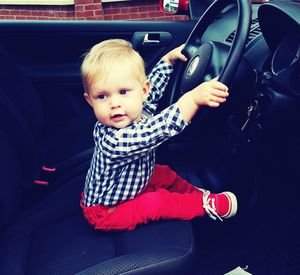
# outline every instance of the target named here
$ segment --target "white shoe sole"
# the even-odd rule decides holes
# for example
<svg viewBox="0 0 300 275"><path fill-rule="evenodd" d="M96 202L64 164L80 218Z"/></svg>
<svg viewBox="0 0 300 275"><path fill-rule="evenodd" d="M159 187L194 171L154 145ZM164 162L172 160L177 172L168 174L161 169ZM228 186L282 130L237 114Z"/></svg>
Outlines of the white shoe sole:
<svg viewBox="0 0 300 275"><path fill-rule="evenodd" d="M238 207L237 200L236 196L231 192L221 192L226 195L231 203L231 207L228 212L227 214L226 212L226 214L221 217L223 218L227 218L225 219L232 217L236 215Z"/></svg>

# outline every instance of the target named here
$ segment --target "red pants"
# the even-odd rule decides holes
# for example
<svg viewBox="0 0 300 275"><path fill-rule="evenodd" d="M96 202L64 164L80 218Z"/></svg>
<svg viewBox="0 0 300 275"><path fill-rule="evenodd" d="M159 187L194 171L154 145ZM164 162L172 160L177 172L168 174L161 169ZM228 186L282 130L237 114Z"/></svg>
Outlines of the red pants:
<svg viewBox="0 0 300 275"><path fill-rule="evenodd" d="M198 216L203 216L205 212L202 206L202 192L180 177L166 165L156 165L152 176L146 188L135 198L112 207L101 206L99 205L87 207L83 205L83 200L80 200L84 215L89 222L95 229L110 230L133 230L139 224L144 224L153 221L157 221L163 219L174 219L189 220Z"/></svg>

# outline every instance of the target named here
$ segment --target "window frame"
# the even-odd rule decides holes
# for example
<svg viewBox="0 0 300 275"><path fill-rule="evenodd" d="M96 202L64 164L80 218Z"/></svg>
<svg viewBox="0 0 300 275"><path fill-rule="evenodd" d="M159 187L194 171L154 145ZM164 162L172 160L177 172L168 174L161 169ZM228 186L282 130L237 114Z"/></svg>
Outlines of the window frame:
<svg viewBox="0 0 300 275"><path fill-rule="evenodd" d="M22 5L26 6L33 5L73 5L75 4L75 0L0 0L0 4L3 5Z"/></svg>
<svg viewBox="0 0 300 275"><path fill-rule="evenodd" d="M22 5L26 6L33 5L75 5L75 0L0 0L0 4L3 5ZM119 2L128 2L133 0L102 0L102 3Z"/></svg>

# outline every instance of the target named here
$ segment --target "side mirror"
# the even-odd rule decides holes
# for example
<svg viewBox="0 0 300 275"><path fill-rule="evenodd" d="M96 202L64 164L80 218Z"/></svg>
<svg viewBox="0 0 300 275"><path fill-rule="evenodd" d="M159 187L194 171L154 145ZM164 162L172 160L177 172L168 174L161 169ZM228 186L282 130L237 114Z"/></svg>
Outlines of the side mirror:
<svg viewBox="0 0 300 275"><path fill-rule="evenodd" d="M160 0L160 10L169 14L181 14L187 11L188 9L188 0Z"/></svg>

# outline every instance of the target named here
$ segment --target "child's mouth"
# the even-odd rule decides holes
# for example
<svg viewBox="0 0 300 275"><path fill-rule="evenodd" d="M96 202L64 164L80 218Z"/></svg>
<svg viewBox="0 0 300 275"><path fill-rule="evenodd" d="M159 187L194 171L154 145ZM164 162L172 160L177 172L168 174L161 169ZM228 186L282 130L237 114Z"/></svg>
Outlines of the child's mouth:
<svg viewBox="0 0 300 275"><path fill-rule="evenodd" d="M115 115L114 115L110 118L115 122L116 122L120 121L124 119L125 115L121 114L117 114Z"/></svg>

